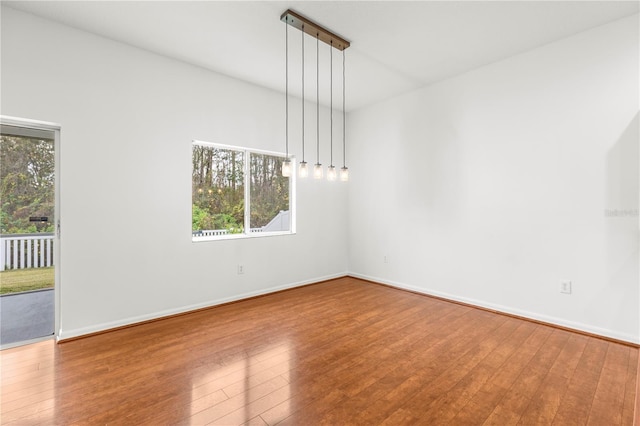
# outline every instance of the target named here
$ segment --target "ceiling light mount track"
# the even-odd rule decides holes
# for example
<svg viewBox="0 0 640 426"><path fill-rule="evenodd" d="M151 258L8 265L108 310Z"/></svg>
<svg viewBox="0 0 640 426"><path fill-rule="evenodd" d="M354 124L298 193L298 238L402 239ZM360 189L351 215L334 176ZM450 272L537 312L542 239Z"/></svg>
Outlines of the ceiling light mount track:
<svg viewBox="0 0 640 426"><path fill-rule="evenodd" d="M350 42L303 16L289 9L281 15L280 20L306 33L315 38L317 37L319 40L341 51L342 51L350 46Z"/></svg>

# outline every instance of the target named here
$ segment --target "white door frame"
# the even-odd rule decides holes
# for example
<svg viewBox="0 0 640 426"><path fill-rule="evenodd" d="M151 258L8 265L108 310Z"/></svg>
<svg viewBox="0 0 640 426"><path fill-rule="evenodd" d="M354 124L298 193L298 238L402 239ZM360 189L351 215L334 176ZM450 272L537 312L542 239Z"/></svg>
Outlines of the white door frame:
<svg viewBox="0 0 640 426"><path fill-rule="evenodd" d="M54 238L53 242L54 250L54 309L55 313L54 317L54 338L58 341L60 336L61 298L61 258L60 241L61 237L60 230L61 217L60 212L60 175L61 145L60 140L61 126L56 123L0 115L0 124L31 129L51 131L54 133L54 189L55 193L54 198Z"/></svg>

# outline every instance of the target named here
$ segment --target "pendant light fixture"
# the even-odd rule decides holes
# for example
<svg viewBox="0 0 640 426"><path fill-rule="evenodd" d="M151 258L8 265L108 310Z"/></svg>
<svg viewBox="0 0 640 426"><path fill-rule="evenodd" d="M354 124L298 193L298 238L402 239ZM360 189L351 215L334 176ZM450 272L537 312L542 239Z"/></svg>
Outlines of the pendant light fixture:
<svg viewBox="0 0 640 426"><path fill-rule="evenodd" d="M343 49L343 82L342 87L343 91L342 96L342 101L343 123L343 166L340 172L340 179L345 182L349 180L349 171L346 165L346 120L345 97L345 53Z"/></svg>
<svg viewBox="0 0 640 426"><path fill-rule="evenodd" d="M317 147L316 158L316 162L314 166L314 179L321 179L323 176L323 170L322 165L319 161L320 138L319 131L320 126L319 115L319 50L319 32L316 35L316 75L317 79L316 84L316 98L317 102L316 109L316 120L317 134L316 143Z"/></svg>
<svg viewBox="0 0 640 426"><path fill-rule="evenodd" d="M289 146L289 99L288 86L289 88L288 79L289 62L288 59L288 29L289 25L286 25L285 36L285 47L286 51L285 55L286 59L285 64L286 69L285 74L285 106L286 110L285 117L286 115L285 134L286 154L285 159L282 164L282 176L287 177L291 177L291 168L292 164L290 159L288 150Z"/></svg>
<svg viewBox="0 0 640 426"><path fill-rule="evenodd" d="M319 179L323 178L323 168L320 162L320 125L319 74L320 70L319 59L319 41L326 43L330 46L330 159L327 175L328 180L337 180L336 168L333 163L333 48L343 52L343 83L342 92L343 128L343 166L340 170L340 178L343 182L348 180L348 169L346 165L346 129L345 94L345 57L344 50L350 46L349 42L321 26L289 9L282 14L280 18L285 24L290 25L301 31L302 37L302 55L301 59L302 67L302 160L299 165L299 177L304 178L308 176L308 166L305 160L305 72L304 36L305 33L316 38L316 162L314 166L314 178ZM286 139L286 158L283 164L283 175L287 176L286 172L291 173L291 164L288 151L288 130L287 128ZM286 79L286 119L288 129L288 36L287 37L286 46L287 51L286 60L287 64Z"/></svg>
<svg viewBox="0 0 640 426"><path fill-rule="evenodd" d="M308 175L308 170L307 163L305 160L305 109L305 82L304 75L305 71L304 60L304 24L302 24L301 38L302 50L302 87L301 85L302 91L302 160L299 166L299 178L306 178Z"/></svg>
<svg viewBox="0 0 640 426"><path fill-rule="evenodd" d="M336 169L333 163L333 39L330 46L330 164L328 168L327 175L327 179L330 181L335 181L337 176L336 175Z"/></svg>

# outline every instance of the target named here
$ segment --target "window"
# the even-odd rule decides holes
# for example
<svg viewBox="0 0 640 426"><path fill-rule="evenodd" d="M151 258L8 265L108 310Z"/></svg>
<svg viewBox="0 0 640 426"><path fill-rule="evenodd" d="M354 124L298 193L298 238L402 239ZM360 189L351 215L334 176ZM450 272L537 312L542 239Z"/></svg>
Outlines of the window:
<svg viewBox="0 0 640 426"><path fill-rule="evenodd" d="M293 196L294 177L283 177L281 171L284 155L280 154L216 144L194 141L192 147L192 240L196 241L289 234L295 233L295 220Z"/></svg>

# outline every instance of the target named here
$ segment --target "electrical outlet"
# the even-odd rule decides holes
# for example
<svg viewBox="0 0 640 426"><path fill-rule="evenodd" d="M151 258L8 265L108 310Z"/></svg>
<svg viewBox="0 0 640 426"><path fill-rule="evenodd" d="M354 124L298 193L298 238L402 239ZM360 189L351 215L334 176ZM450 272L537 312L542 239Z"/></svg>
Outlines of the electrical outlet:
<svg viewBox="0 0 640 426"><path fill-rule="evenodd" d="M388 257L386 254L383 259L384 264L385 263L388 263Z"/></svg>
<svg viewBox="0 0 640 426"><path fill-rule="evenodd" d="M571 294L572 292L572 282L569 280L562 280L560 284L560 292L566 294Z"/></svg>
<svg viewBox="0 0 640 426"><path fill-rule="evenodd" d="M244 265L240 264L238 264L237 267L237 274L244 274Z"/></svg>

